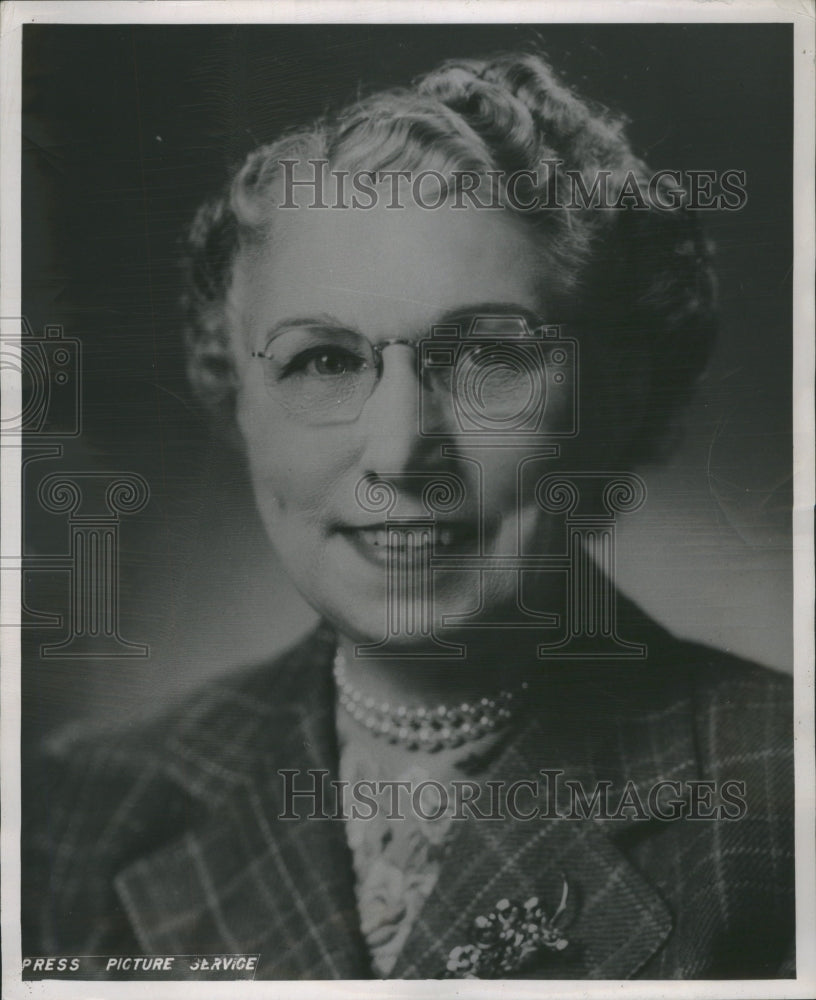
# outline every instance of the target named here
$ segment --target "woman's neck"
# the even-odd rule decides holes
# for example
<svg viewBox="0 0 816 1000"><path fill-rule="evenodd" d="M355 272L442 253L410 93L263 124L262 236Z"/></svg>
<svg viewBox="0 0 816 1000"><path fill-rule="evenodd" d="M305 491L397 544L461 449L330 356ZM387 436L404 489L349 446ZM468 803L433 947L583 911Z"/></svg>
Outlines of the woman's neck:
<svg viewBox="0 0 816 1000"><path fill-rule="evenodd" d="M423 706L454 705L494 696L500 691L512 691L541 673L542 664L536 657L536 636L528 631L528 642L520 642L516 631L492 630L479 630L471 640L464 643L464 656L458 658L430 655L419 656L409 650L403 655L358 655L358 645L343 635L338 638L346 679L365 697L394 705Z"/></svg>

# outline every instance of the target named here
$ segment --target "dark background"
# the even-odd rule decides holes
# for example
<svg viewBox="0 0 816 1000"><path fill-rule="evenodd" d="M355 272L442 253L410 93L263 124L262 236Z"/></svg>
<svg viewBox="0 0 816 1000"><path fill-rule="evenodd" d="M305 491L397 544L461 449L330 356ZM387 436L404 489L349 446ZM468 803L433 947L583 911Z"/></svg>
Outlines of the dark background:
<svg viewBox="0 0 816 1000"><path fill-rule="evenodd" d="M82 435L66 443L62 459L32 463L25 484L26 552L41 555L66 551L66 518L44 513L36 499L36 482L51 470L134 471L150 483L150 503L121 524L121 632L125 638L150 645L149 659L102 661L40 659L40 644L60 639L60 629L24 629L23 716L26 742L73 716L126 720L180 695L201 678L267 654L296 637L313 618L282 577L256 518L240 462L211 435L187 392L178 309L178 237L198 206L252 147L366 90L403 83L446 58L530 46L544 50L569 84L629 117L632 145L656 169L746 170L748 202L741 212L709 214L709 230L718 248L723 330L714 360L689 415L689 436L669 467L642 471L650 491L647 507L621 527L619 578L624 588L675 630L789 671L791 651L790 506L791 453L792 83L791 25L708 25L187 26L25 26L23 56L23 304L33 329L55 322L82 343ZM26 574L25 600L37 610L65 613L68 574L38 571Z"/></svg>

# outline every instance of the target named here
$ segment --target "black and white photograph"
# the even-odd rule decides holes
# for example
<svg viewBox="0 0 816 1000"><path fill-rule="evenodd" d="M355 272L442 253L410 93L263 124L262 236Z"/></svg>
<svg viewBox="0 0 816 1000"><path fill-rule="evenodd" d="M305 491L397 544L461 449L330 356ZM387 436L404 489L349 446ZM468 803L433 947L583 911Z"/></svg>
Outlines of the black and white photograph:
<svg viewBox="0 0 816 1000"><path fill-rule="evenodd" d="M414 5L234 4L33 4L4 9L4 203L2 335L3 996L118 996L125 983L155 997L217 981L225 996L242 995L247 983L352 981L381 995L412 995L409 981L436 980L439 996L458 996L465 980L528 981L523 996L625 995L630 979L683 995L809 997L814 989L813 596L813 7L673 5L453 3L430 20Z"/></svg>

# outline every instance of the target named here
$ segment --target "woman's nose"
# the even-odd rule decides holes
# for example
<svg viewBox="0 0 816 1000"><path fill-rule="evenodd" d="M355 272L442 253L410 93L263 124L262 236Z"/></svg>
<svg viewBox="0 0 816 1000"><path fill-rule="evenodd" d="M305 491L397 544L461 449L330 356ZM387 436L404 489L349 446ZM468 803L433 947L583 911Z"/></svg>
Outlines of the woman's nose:
<svg viewBox="0 0 816 1000"><path fill-rule="evenodd" d="M412 466L419 465L428 450L429 440L422 434L420 393L422 389L417 377L416 348L409 344L391 344L383 350L381 378L367 401L360 416L365 443L364 460L368 472L380 475L411 470Z"/></svg>

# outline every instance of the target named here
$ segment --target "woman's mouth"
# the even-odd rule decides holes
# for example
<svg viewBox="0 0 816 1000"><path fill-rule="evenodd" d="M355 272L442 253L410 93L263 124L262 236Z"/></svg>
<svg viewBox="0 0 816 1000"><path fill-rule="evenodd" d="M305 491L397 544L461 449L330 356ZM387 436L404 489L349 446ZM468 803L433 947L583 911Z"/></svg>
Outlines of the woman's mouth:
<svg viewBox="0 0 816 1000"><path fill-rule="evenodd" d="M380 524L363 527L344 527L339 530L365 557L380 564L386 563L390 557L414 562L434 555L476 554L478 545L478 529L472 522L456 522L440 524L431 522L424 524L414 522L403 526L391 523L387 526Z"/></svg>

